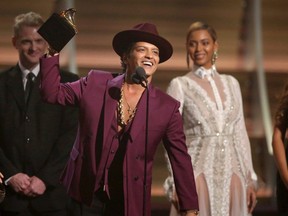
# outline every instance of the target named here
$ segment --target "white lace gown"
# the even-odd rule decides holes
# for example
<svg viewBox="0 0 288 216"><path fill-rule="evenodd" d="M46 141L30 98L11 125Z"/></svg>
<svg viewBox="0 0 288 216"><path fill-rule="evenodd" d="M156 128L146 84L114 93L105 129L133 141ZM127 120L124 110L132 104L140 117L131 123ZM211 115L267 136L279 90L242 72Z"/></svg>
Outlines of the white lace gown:
<svg viewBox="0 0 288 216"><path fill-rule="evenodd" d="M174 78L170 83L166 92L181 102L180 112L182 113L183 117L188 150L191 156L199 199L200 216L245 216L249 215L247 211L246 190L247 185L255 184L257 180L252 164L250 144L246 130L243 113L242 98L238 81L234 77L227 75L221 75L215 71L214 78L220 97L222 108L218 109L211 86L206 78L201 78L191 71L184 76ZM173 178L170 166L168 161L168 168L171 174L164 183L164 188L169 199L172 199L174 189ZM173 205L169 216L176 216L178 214Z"/></svg>

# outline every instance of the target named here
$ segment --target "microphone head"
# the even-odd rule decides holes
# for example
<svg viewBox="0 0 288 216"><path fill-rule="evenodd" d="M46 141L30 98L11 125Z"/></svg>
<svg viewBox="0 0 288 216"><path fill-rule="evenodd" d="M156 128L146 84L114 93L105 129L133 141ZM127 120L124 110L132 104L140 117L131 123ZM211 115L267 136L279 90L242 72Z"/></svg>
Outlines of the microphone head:
<svg viewBox="0 0 288 216"><path fill-rule="evenodd" d="M136 68L135 72L139 77L147 79L146 78L146 73L144 68L139 66L137 67Z"/></svg>
<svg viewBox="0 0 288 216"><path fill-rule="evenodd" d="M144 68L139 66L137 67L136 68L135 73L138 75L142 82L143 80L146 84L148 81L147 82L147 77L148 77Z"/></svg>
<svg viewBox="0 0 288 216"><path fill-rule="evenodd" d="M147 77L146 73L144 69L145 68L138 66L140 67L136 67L135 71L136 72L131 75L131 77L132 81L136 84L139 84L144 87L147 88L147 82L148 84Z"/></svg>
<svg viewBox="0 0 288 216"><path fill-rule="evenodd" d="M131 76L132 81L136 84L141 84L141 78L135 73L134 72Z"/></svg>

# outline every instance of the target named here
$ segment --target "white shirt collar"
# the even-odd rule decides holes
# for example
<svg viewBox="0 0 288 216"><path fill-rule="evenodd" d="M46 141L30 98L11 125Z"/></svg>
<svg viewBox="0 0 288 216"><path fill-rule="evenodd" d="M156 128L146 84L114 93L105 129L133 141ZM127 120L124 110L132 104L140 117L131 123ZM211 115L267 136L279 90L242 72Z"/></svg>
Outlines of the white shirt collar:
<svg viewBox="0 0 288 216"><path fill-rule="evenodd" d="M38 64L31 70L26 69L21 63L19 60L19 66L22 72L22 75L23 79L26 79L27 74L30 72L32 72L35 76L36 78L40 70L40 64Z"/></svg>
<svg viewBox="0 0 288 216"><path fill-rule="evenodd" d="M217 73L216 68L214 64L211 68L207 69L206 69L203 67L194 66L192 72L197 76L202 79L206 78L205 77L205 76L210 75L214 78L216 71Z"/></svg>

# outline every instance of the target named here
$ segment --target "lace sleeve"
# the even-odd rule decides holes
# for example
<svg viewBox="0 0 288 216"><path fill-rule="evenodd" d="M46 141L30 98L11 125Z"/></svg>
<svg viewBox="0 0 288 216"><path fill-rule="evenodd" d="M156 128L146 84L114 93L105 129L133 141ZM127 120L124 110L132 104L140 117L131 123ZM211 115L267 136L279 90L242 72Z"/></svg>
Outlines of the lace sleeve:
<svg viewBox="0 0 288 216"><path fill-rule="evenodd" d="M236 95L239 101L240 108L240 112L239 113L240 117L237 123L239 125L235 127L236 129L235 134L236 132L236 137L237 141L236 145L238 150L239 150L239 154L240 160L242 157L242 164L244 167L246 178L246 185L249 186L253 186L256 190L257 186L257 176L254 170L252 160L251 148L249 139L245 124L243 108L242 96L239 83L234 77L233 81L233 85L235 89Z"/></svg>
<svg viewBox="0 0 288 216"><path fill-rule="evenodd" d="M180 76L176 78L172 79L168 86L167 90L166 92L175 99L179 101L180 103L179 112L182 114L184 99L184 95L183 90L181 86L180 80ZM164 182L163 187L166 195L169 201L170 201L173 199L173 195L175 190L174 180L173 178L173 174L170 162L166 150L165 152L165 157L167 166L169 173L169 175Z"/></svg>
<svg viewBox="0 0 288 216"><path fill-rule="evenodd" d="M169 160L166 150L165 152L165 158L166 160L169 173L169 175L165 180L163 184L163 186L165 194L169 201L172 201L173 199L173 194L175 190L175 187L173 175L171 165L169 161Z"/></svg>
<svg viewBox="0 0 288 216"><path fill-rule="evenodd" d="M173 79L172 79L168 86L167 90L167 94L168 94L180 102L180 105L179 110L182 115L184 99L184 94L183 90L181 86L180 79L180 77L178 77Z"/></svg>

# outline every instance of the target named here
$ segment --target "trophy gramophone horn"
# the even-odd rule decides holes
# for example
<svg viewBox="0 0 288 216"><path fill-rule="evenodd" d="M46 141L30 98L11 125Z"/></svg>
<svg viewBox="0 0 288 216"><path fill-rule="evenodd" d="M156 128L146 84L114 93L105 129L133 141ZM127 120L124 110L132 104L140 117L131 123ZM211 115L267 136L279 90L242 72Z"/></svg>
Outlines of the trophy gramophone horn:
<svg viewBox="0 0 288 216"><path fill-rule="evenodd" d="M76 11L74 8L69 8L71 9L68 9L64 11L61 12L60 15L61 16L65 18L71 25L75 30L76 34L77 33L77 29L76 27L74 18Z"/></svg>

